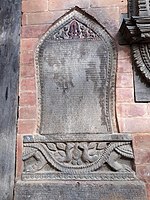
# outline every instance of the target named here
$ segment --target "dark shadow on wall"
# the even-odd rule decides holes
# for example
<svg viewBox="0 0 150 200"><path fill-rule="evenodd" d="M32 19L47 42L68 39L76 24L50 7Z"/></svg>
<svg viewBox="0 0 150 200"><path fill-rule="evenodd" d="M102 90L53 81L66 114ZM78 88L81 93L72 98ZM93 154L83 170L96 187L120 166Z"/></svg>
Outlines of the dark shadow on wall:
<svg viewBox="0 0 150 200"><path fill-rule="evenodd" d="M17 108L17 102L18 96L17 92L18 84L19 59L19 46L20 36L21 14L21 0L0 0L0 200L12 200L13 198L14 179L15 169L15 157L16 135L16 130Z"/></svg>

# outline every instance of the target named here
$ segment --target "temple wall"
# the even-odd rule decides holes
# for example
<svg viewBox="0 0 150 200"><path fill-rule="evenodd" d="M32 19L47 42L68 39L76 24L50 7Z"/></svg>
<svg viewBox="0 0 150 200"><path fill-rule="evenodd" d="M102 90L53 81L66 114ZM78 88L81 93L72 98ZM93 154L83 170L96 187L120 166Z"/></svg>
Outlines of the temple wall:
<svg viewBox="0 0 150 200"><path fill-rule="evenodd" d="M136 173L139 178L147 183L147 189L150 199L150 124L150 103L135 103L134 96L134 87L132 65L132 60L129 45L118 45L118 32L121 22L121 14L127 12L127 0L107 0L103 1L97 0L74 0L70 1L66 0L61 1L57 0L22 0L22 17L21 40L20 61L19 96L19 111L17 145L17 179L19 179L22 171L22 163L21 159L22 151L22 139L23 135L36 134L38 116L37 91L34 57L34 53L38 42L42 35L46 32L53 22L63 15L70 9L75 6L78 6L97 19L115 40L118 53L116 87L116 109L119 133L131 133L133 137L133 145L135 156L135 163Z"/></svg>

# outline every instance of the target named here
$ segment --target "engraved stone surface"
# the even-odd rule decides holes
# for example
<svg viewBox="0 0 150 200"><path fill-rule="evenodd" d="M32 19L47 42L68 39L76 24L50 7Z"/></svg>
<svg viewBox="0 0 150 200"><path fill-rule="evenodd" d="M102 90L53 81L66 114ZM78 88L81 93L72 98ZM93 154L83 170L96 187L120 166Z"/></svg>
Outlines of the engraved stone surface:
<svg viewBox="0 0 150 200"><path fill-rule="evenodd" d="M63 18L53 26L49 30L41 40L36 53L36 63L39 74L38 73L39 81L39 100L40 114L39 119L40 134L65 133L110 133L116 130L114 104L114 99L115 65L115 51L113 41L106 31L93 19L90 22L89 18L76 10L74 10Z"/></svg>
<svg viewBox="0 0 150 200"><path fill-rule="evenodd" d="M43 65L43 81L42 85L43 97L43 116L42 121L43 133L56 133L61 132L66 133L103 132L107 132L107 125L101 104L104 104L104 92L106 81L106 74L108 58L108 53L106 47L103 45L101 40L88 40L84 41L72 40L70 41L56 41L48 43L44 49L43 56L41 61Z"/></svg>
<svg viewBox="0 0 150 200"><path fill-rule="evenodd" d="M70 181L72 182L66 181L60 181L62 182L37 183L26 183L21 182L16 185L16 191L15 200L48 200L48 199L53 200L146 200L146 194L144 189L144 185L140 182L134 181L135 182L128 181L130 182L122 182L118 181L112 182L107 182L103 181L99 182L95 181L94 182L90 181Z"/></svg>

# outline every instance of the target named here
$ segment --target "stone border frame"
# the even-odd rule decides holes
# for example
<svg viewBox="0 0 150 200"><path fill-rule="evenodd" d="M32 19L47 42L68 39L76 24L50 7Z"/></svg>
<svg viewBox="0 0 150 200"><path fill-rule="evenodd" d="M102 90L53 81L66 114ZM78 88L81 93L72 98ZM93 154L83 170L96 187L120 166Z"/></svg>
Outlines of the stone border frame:
<svg viewBox="0 0 150 200"><path fill-rule="evenodd" d="M46 41L48 39L62 27L73 19L75 19L84 24L85 24L99 36L97 37L101 37L110 49L109 51L109 62L108 66L113 68L114 69L109 68L107 75L108 76L110 77L111 81L110 83L107 83L107 87L112 91L109 91L109 96L107 93L106 96L106 113L107 125L109 120L110 122L110 128L109 132L111 133L118 132L117 119L116 119L115 98L115 93L116 73L116 59L117 61L116 47L115 43L113 39L107 32L94 18L83 11L79 8L75 7L68 12L55 22L43 36L40 40L37 47L35 54L35 55L36 77L38 90L38 118L37 129L37 133L40 133L41 117L42 98L41 97L42 92L41 90L40 69L40 62L39 57L41 49L42 51L43 45ZM109 109L110 111L110 116L109 113Z"/></svg>

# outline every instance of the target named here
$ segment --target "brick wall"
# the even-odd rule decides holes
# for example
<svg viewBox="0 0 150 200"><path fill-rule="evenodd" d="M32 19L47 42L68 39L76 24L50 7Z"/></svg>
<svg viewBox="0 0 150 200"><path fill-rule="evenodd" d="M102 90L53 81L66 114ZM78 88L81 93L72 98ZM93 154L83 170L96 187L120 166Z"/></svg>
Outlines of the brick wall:
<svg viewBox="0 0 150 200"><path fill-rule="evenodd" d="M134 100L133 75L132 70L130 50L129 46L118 46L117 33L119 29L121 18L121 13L127 13L127 0L72 0L70 1L66 0L60 1L62 0L22 0L22 29L21 40L20 63L20 78L19 95L20 99L18 127L18 146L17 157L18 155L17 174L18 178L20 177L21 169L22 136L25 134L36 134L37 116L37 93L35 72L34 63L34 52L39 38L43 35L53 22L65 13L71 8L75 6L78 6L96 18L116 40L118 51L117 81L116 86L116 108L119 127L119 132L127 132L133 134L133 142L135 157L136 170L138 177L147 183L148 190L150 190L150 125L149 126L150 118L150 103L135 103ZM150 197L150 191L149 192L149 199Z"/></svg>

